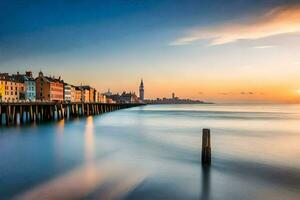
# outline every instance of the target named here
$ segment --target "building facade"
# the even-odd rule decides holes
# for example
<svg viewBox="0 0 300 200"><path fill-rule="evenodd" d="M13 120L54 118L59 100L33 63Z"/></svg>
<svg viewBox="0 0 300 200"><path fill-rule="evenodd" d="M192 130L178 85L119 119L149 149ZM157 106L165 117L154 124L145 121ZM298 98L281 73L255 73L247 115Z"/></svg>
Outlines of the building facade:
<svg viewBox="0 0 300 200"><path fill-rule="evenodd" d="M63 81L59 78L57 79L53 77L50 77L44 76L42 72L40 72L38 77L36 79L36 96L37 100L44 101L64 101L64 85Z"/></svg>
<svg viewBox="0 0 300 200"><path fill-rule="evenodd" d="M26 73L24 74L18 74L20 73L14 74L12 75L14 79L18 81L19 82L23 83L25 86L25 98L23 98L27 101L36 101L36 83L35 79L34 79L31 71L26 71Z"/></svg>
<svg viewBox="0 0 300 200"><path fill-rule="evenodd" d="M79 87L75 87L75 102L82 102L83 100L83 92L81 88Z"/></svg>
<svg viewBox="0 0 300 200"><path fill-rule="evenodd" d="M71 86L71 102L76 102L76 87L72 85Z"/></svg>
<svg viewBox="0 0 300 200"><path fill-rule="evenodd" d="M11 76L7 73L1 73L0 76L0 100L3 102L17 102L21 100L25 100L25 84L18 81L12 76Z"/></svg>
<svg viewBox="0 0 300 200"><path fill-rule="evenodd" d="M95 102L99 102L99 97L100 93L99 92L95 90L94 95Z"/></svg>
<svg viewBox="0 0 300 200"><path fill-rule="evenodd" d="M131 92L129 93L124 92L121 94L114 94L109 96L108 99L110 99L117 103L138 103L140 101L136 94Z"/></svg>
<svg viewBox="0 0 300 200"><path fill-rule="evenodd" d="M82 101L85 102L90 102L89 99L90 93L89 95L89 90L85 89L82 89Z"/></svg>
<svg viewBox="0 0 300 200"><path fill-rule="evenodd" d="M99 102L102 103L107 103L107 100L106 95L102 94L99 94Z"/></svg>
<svg viewBox="0 0 300 200"><path fill-rule="evenodd" d="M71 102L71 91L72 89L71 85L67 84L64 84L64 101L69 102Z"/></svg>
<svg viewBox="0 0 300 200"><path fill-rule="evenodd" d="M86 102L95 102L96 90L93 88L89 86L82 86L78 87L83 91L83 101Z"/></svg>

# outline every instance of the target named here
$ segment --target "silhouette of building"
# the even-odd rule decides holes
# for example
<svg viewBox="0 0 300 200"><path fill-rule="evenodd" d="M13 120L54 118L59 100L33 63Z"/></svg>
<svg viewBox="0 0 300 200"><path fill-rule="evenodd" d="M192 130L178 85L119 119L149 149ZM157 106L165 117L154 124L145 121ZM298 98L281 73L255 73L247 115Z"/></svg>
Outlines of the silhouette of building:
<svg viewBox="0 0 300 200"><path fill-rule="evenodd" d="M172 93L172 98L168 98L164 97L162 99L160 98L150 100L152 99L150 99L144 100L144 103L149 104L198 104L209 103L209 104L212 102L206 102L198 100L186 99L180 99L180 98L175 96L175 93Z"/></svg>

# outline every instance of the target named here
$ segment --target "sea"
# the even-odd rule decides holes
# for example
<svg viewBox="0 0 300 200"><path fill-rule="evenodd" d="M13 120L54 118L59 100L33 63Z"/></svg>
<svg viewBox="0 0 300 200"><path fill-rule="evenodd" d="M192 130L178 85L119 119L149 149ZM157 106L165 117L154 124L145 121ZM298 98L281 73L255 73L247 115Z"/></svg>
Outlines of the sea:
<svg viewBox="0 0 300 200"><path fill-rule="evenodd" d="M245 200L267 200L300 200L300 105L268 104L199 104L197 105L148 105L106 113L101 115L22 126L0 128L0 199L41 200L89 199L112 200L118 199L133 200L154 200L158 199L167 200L230 200L234 199ZM201 161L202 129L209 128L211 132L212 161L211 166L202 166Z"/></svg>

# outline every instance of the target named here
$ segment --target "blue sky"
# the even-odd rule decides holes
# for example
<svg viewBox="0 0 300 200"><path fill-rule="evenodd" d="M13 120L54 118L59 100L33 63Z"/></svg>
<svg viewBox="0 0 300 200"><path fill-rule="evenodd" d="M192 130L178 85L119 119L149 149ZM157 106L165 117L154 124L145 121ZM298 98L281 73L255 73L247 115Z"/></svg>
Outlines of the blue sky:
<svg viewBox="0 0 300 200"><path fill-rule="evenodd" d="M0 1L0 70L9 72L22 71L30 68L36 73L41 70L50 75L60 75L68 82L75 84L85 83L93 85L102 91L111 88L116 91L129 90L136 91L140 77L144 77L149 97L168 95L173 91L177 92L179 96L194 98L203 98L212 100L225 98L215 94L222 93L229 93L237 88L230 87L222 88L222 81L227 81L228 75L219 78L219 86L215 86L211 79L206 80L212 94L206 96L200 95L204 89L201 81L197 81L211 76L216 72L218 77L226 71L237 68L242 69L256 65L263 66L270 66L273 62L266 62L263 58L273 58L276 54L285 55L276 63L285 62L290 55L293 63L297 63L299 58L287 49L298 50L294 42L300 39L297 35L286 35L287 31L283 31L277 34L271 31L261 36L239 33L244 38L237 38L227 37L228 33L222 26L231 23L239 24L238 28L243 29L240 25L249 23L265 21L259 19L265 17L264 14L278 8L284 7L291 8L299 6L299 1L277 0L268 1L250 0L238 0L234 1L218 0L213 1L209 0L140 0L84 1L74 0L54 1ZM258 86L249 85L239 90L265 90L273 84L274 79L267 83L262 83ZM218 45L212 45L214 36L220 39ZM220 36L216 30L224 31L224 35ZM235 94L229 100L240 99ZM251 47L259 47L254 51ZM234 76L230 81L235 80Z"/></svg>

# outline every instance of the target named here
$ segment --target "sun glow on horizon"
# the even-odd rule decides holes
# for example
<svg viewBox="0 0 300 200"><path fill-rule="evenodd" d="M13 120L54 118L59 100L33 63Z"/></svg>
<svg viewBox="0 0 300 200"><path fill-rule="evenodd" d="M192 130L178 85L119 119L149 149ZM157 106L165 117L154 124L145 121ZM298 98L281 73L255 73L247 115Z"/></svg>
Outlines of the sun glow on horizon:
<svg viewBox="0 0 300 200"><path fill-rule="evenodd" d="M66 83L74 85L90 85L102 93L110 89L113 93L132 92L138 93L139 80L143 76L145 83L145 95L146 99L170 98L173 92L180 98L185 98L216 102L263 102L296 103L300 102L300 56L300 2L291 3L283 1L279 3L260 3L250 0L244 0L242 4L233 3L229 1L225 3L210 1L179 1L175 3L171 0L163 3L156 1L150 4L146 2L139 4L132 2L115 6L103 2L94 4L92 11L89 7L94 3L87 4L80 2L74 7L67 4L57 11L46 5L38 4L35 8L19 6L11 14L9 9L2 8L0 15L7 22L3 24L2 30L7 30L0 34L0 70L11 74L28 70L32 71L35 77L41 69L48 76L61 76ZM49 17L35 18L42 14ZM107 10L110 14L106 15Z"/></svg>

